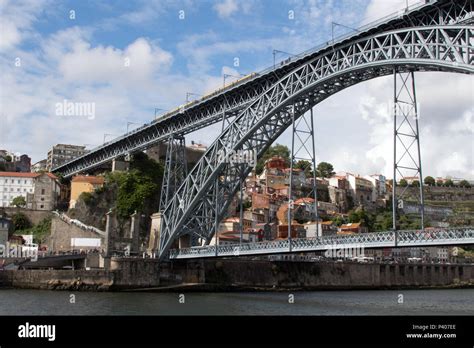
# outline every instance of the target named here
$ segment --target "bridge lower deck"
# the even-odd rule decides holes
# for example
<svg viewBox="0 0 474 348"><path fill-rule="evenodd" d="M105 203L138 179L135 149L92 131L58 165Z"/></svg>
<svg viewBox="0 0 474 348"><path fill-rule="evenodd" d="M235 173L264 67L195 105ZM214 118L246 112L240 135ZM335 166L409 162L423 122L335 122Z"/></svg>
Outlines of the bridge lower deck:
<svg viewBox="0 0 474 348"><path fill-rule="evenodd" d="M303 238L278 240L253 243L218 245L176 249L170 250L169 259L182 259L216 257L244 256L322 251L333 249L376 248L411 247L449 246L460 245L474 245L474 227L465 227L463 228L458 228L427 230L396 231L365 233L343 236L332 236L313 238Z"/></svg>

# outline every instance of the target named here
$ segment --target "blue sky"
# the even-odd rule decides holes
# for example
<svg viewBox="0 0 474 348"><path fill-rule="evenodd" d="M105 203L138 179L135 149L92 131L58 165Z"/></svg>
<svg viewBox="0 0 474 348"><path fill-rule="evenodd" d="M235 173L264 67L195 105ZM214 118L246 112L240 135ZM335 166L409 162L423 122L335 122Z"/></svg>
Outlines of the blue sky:
<svg viewBox="0 0 474 348"><path fill-rule="evenodd" d="M224 74L246 74L273 65L273 49L297 53L331 39L332 21L354 28L404 8L405 0L171 0L104 1L0 0L0 118L0 147L14 152L27 153L36 161L43 159L51 146L57 143L85 144L89 147L101 144L105 133L112 134L106 140L125 132L127 122L146 123L153 119L155 108L171 109L185 102L186 92L203 94L222 86ZM379 172L390 174L390 124L373 116L380 114L391 97L392 78L381 78L351 88L325 101L315 109L317 131L318 159L333 162L337 170L347 170L364 174ZM472 144L473 126L472 77L419 73L420 100L428 117L422 120L423 131L427 134L424 154L427 174L473 177L473 146L453 147L448 143ZM95 117L62 117L55 114L55 105L64 101L95 103ZM188 139L210 144L219 131L220 125L188 135ZM334 29L337 36L351 30L339 26ZM441 81L446 90L441 93L432 87ZM289 134L284 134L279 142L286 143ZM448 114L450 119L448 128L443 122ZM438 161L441 152L446 160ZM233 64L238 58L239 66Z"/></svg>

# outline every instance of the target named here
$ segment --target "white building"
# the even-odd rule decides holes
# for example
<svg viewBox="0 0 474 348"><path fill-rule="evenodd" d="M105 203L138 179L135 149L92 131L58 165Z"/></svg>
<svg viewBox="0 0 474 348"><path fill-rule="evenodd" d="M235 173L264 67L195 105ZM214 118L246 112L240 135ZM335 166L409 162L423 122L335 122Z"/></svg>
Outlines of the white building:
<svg viewBox="0 0 474 348"><path fill-rule="evenodd" d="M35 177L39 175L35 173L5 172L0 172L0 207L7 207L11 206L14 198L20 196L24 197L26 202L28 192L33 195L34 191L34 185Z"/></svg>
<svg viewBox="0 0 474 348"><path fill-rule="evenodd" d="M367 175L363 178L371 182L373 186L373 189L372 200L375 201L379 198L383 197L386 193L386 177L380 174L375 174L373 175Z"/></svg>
<svg viewBox="0 0 474 348"><path fill-rule="evenodd" d="M61 187L57 177L51 173L35 173L13 172L0 172L0 207L8 207L13 206L13 200L17 197L24 197L27 209L40 210L53 210L56 206L60 197L60 193Z"/></svg>

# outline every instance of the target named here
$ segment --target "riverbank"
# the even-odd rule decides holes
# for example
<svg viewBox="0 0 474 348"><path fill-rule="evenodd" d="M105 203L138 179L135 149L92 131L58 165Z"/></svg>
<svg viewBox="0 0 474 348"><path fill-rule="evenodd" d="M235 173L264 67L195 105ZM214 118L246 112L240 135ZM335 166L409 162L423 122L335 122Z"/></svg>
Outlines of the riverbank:
<svg viewBox="0 0 474 348"><path fill-rule="evenodd" d="M474 288L474 264L365 264L350 262L308 262L224 259L215 260L182 260L171 263L160 263L153 259L131 259L111 259L108 269L80 270L10 270L0 271L0 288L14 288L83 291L145 291L178 292L255 291L265 291L348 290L429 289Z"/></svg>

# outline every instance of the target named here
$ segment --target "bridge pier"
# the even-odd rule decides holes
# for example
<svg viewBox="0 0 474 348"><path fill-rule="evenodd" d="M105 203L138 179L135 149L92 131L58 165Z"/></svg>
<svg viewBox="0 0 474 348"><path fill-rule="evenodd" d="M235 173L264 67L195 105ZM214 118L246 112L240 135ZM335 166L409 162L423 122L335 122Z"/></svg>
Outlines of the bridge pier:
<svg viewBox="0 0 474 348"><path fill-rule="evenodd" d="M181 236L179 239L179 247L180 249L184 248L188 248L191 247L191 237L188 233L187 235Z"/></svg>
<svg viewBox="0 0 474 348"><path fill-rule="evenodd" d="M401 192L397 193L397 175L402 179L410 177L417 177L419 185L419 194L418 201L420 205L420 217L421 229L424 229L424 205L423 184L421 154L420 145L419 116L419 110L416 96L415 79L414 71L405 72L401 72L394 68L394 108L393 106L394 143L392 198L393 229L397 231L397 212L403 211L404 200L406 191L406 186Z"/></svg>
<svg viewBox="0 0 474 348"><path fill-rule="evenodd" d="M131 215L131 220L130 229L128 237L129 238L131 239L130 252L135 253L139 253L139 233L140 229L141 213L140 213L136 211Z"/></svg>
<svg viewBox="0 0 474 348"><path fill-rule="evenodd" d="M148 245L147 252L149 255L153 255L153 253L158 254L160 237L161 225L162 216L161 212L156 212L158 213L154 213L151 217L151 225Z"/></svg>
<svg viewBox="0 0 474 348"><path fill-rule="evenodd" d="M111 252L113 248L115 234L116 228L116 222L115 215L112 209L110 209L106 214L106 226L105 230L104 247L104 257L109 257Z"/></svg>

